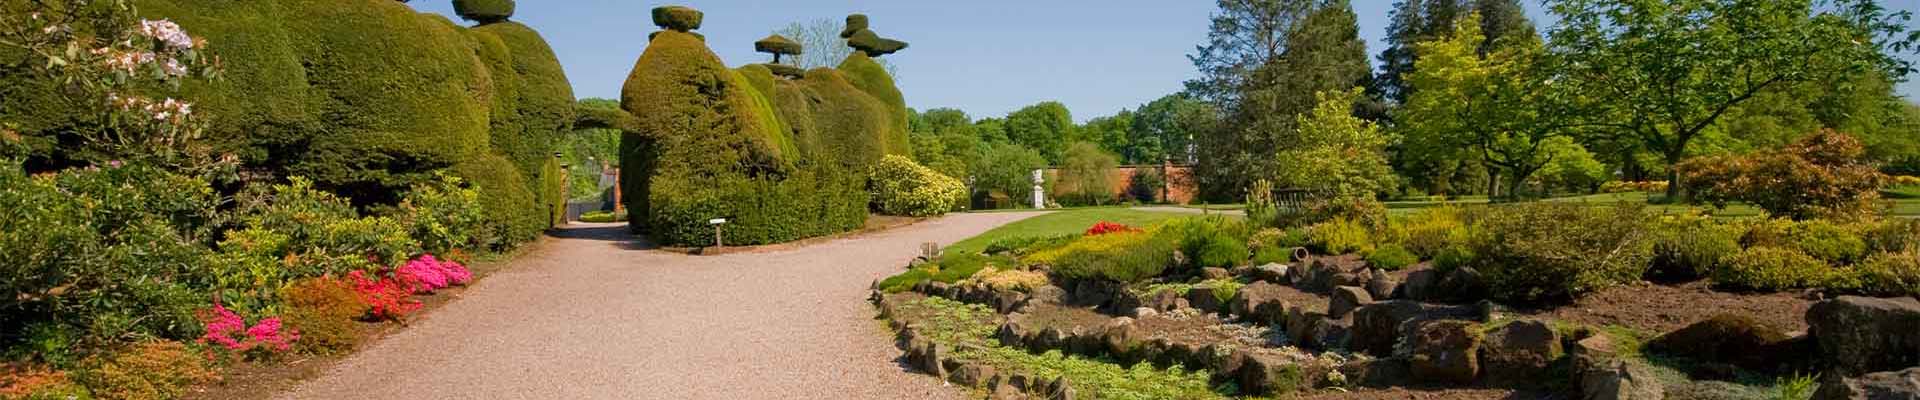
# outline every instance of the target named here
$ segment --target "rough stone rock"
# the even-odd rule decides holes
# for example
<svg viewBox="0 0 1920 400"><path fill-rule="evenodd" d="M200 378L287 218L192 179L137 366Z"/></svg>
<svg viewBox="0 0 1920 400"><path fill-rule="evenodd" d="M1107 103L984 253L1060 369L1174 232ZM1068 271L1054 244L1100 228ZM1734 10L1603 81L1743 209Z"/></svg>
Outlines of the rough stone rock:
<svg viewBox="0 0 1920 400"><path fill-rule="evenodd" d="M1208 359L1203 365L1214 371L1236 371L1243 367L1251 353L1243 351L1234 345L1226 343L1214 343L1206 346L1203 350Z"/></svg>
<svg viewBox="0 0 1920 400"><path fill-rule="evenodd" d="M1071 386L1064 376L1057 378L1046 386L1047 399L1052 400L1072 400L1076 398L1075 390Z"/></svg>
<svg viewBox="0 0 1920 400"><path fill-rule="evenodd" d="M1661 400L1665 398L1664 388L1659 382L1643 365L1622 360L1614 360L1597 368L1593 368L1579 374L1579 379L1582 398L1586 400Z"/></svg>
<svg viewBox="0 0 1920 400"><path fill-rule="evenodd" d="M1696 360L1732 364L1755 370L1770 371L1778 367L1773 349L1790 338L1786 333L1765 325L1753 317L1739 314L1720 314L1658 337L1647 344L1648 350L1691 358Z"/></svg>
<svg viewBox="0 0 1920 400"><path fill-rule="evenodd" d="M1329 318L1339 319L1344 318L1355 309L1373 302L1372 296L1363 288L1351 286L1340 286L1333 290L1327 314Z"/></svg>
<svg viewBox="0 0 1920 400"><path fill-rule="evenodd" d="M1912 298L1875 298L1843 296L1817 303L1806 312L1811 334L1816 342L1824 363L1828 366L1848 375L1892 370L1920 365L1920 302Z"/></svg>
<svg viewBox="0 0 1920 400"><path fill-rule="evenodd" d="M1141 334L1133 319L1125 317L1119 317L1111 320L1102 327L1102 337L1105 351L1118 357L1125 357L1131 355L1139 345Z"/></svg>
<svg viewBox="0 0 1920 400"><path fill-rule="evenodd" d="M1403 298L1422 301L1429 300L1435 297L1434 290L1440 279L1440 272L1430 269L1412 271L1402 284L1401 290Z"/></svg>
<svg viewBox="0 0 1920 400"><path fill-rule="evenodd" d="M1432 295L1439 299L1443 299L1463 301L1470 301L1484 298L1487 291L1484 275L1469 267L1459 267L1447 274L1434 286Z"/></svg>
<svg viewBox="0 0 1920 400"><path fill-rule="evenodd" d="M1083 280L1072 283L1071 288L1071 304L1077 305L1103 307L1107 306L1127 290L1125 286L1116 282L1101 280Z"/></svg>
<svg viewBox="0 0 1920 400"><path fill-rule="evenodd" d="M1229 305L1230 312L1245 320L1259 324L1283 325L1289 305L1281 296L1284 289L1279 286L1268 282L1260 281L1242 287L1236 294Z"/></svg>
<svg viewBox="0 0 1920 400"><path fill-rule="evenodd" d="M1376 269L1371 271L1371 275L1366 287L1369 294L1376 300L1385 300L1394 298L1401 285L1400 282L1382 270Z"/></svg>
<svg viewBox="0 0 1920 400"><path fill-rule="evenodd" d="M934 281L928 281L927 287L924 293L930 296L946 297L951 298L954 291L952 285L944 282Z"/></svg>
<svg viewBox="0 0 1920 400"><path fill-rule="evenodd" d="M956 383L969 387L980 387L987 384L990 378L997 374L993 367L982 364L975 363L973 364L965 364L956 369L953 369L950 378Z"/></svg>
<svg viewBox="0 0 1920 400"><path fill-rule="evenodd" d="M1289 339L1294 345L1304 348L1319 349L1321 343L1316 334L1325 329L1320 326L1329 323L1324 313L1309 311L1299 305L1289 308L1284 329Z"/></svg>
<svg viewBox="0 0 1920 400"><path fill-rule="evenodd" d="M1349 361L1339 366L1337 370L1347 377L1349 383L1355 384L1366 387L1385 387L1406 386L1413 383L1410 363L1404 358L1361 358Z"/></svg>
<svg viewBox="0 0 1920 400"><path fill-rule="evenodd" d="M1245 277L1256 281L1259 278L1255 275L1256 267L1251 265L1240 265L1228 269L1229 274L1234 277Z"/></svg>
<svg viewBox="0 0 1920 400"><path fill-rule="evenodd" d="M1048 304L1063 304L1068 302L1069 297L1066 290L1058 286L1050 285L1046 285L1032 289L1030 295L1030 302L1036 302Z"/></svg>
<svg viewBox="0 0 1920 400"><path fill-rule="evenodd" d="M1159 312L1149 307L1139 307L1133 309L1129 315L1135 318L1148 318L1158 315Z"/></svg>
<svg viewBox="0 0 1920 400"><path fill-rule="evenodd" d="M1417 330L1417 335L1413 338L1412 355L1410 359L1413 375L1420 382L1435 383L1464 384L1473 382L1479 376L1480 368L1478 355L1482 340L1479 324L1467 321L1445 320L1423 323Z"/></svg>
<svg viewBox="0 0 1920 400"><path fill-rule="evenodd" d="M1305 291L1316 292L1324 292L1333 288L1336 284L1337 276L1345 272L1338 269L1336 263L1325 259L1316 259L1308 263L1307 267L1295 277L1295 286Z"/></svg>
<svg viewBox="0 0 1920 400"><path fill-rule="evenodd" d="M1913 400L1920 399L1920 367L1897 371L1871 373L1855 378L1848 378L1835 374L1829 374L1822 378L1822 382L1812 400Z"/></svg>
<svg viewBox="0 0 1920 400"><path fill-rule="evenodd" d="M1187 302L1178 291L1172 290L1160 290L1148 296L1145 300L1145 306L1163 312L1184 308L1183 304Z"/></svg>
<svg viewBox="0 0 1920 400"><path fill-rule="evenodd" d="M1351 286L1364 288L1370 282L1370 274L1363 272L1340 272L1334 274L1330 282L1333 287Z"/></svg>
<svg viewBox="0 0 1920 400"><path fill-rule="evenodd" d="M1470 316L1471 310L1465 307L1427 304L1409 300L1391 300L1376 302L1360 307L1353 314L1353 323L1349 348L1381 357L1392 356L1396 344L1412 334L1413 329L1421 322L1437 319L1462 319Z"/></svg>
<svg viewBox="0 0 1920 400"><path fill-rule="evenodd" d="M1275 396L1296 391L1306 387L1306 374L1298 364L1279 357L1259 355L1252 355L1247 358L1238 375L1240 388L1248 394Z"/></svg>
<svg viewBox="0 0 1920 400"><path fill-rule="evenodd" d="M1223 268L1208 267L1206 268L1202 268L1201 273L1201 278L1208 280L1226 279L1232 276L1228 270Z"/></svg>
<svg viewBox="0 0 1920 400"><path fill-rule="evenodd" d="M998 313L1007 313L1013 311L1026 302L1027 297L1024 293L1011 290L998 292L993 298L993 304Z"/></svg>
<svg viewBox="0 0 1920 400"><path fill-rule="evenodd" d="M1027 329L1013 318L1009 318L1007 322L1003 323L996 332L995 337L1003 346L1019 346L1024 344L1026 339L1029 334Z"/></svg>
<svg viewBox="0 0 1920 400"><path fill-rule="evenodd" d="M915 338L909 342L907 356L907 363L915 368L940 378L945 379L947 375L941 360L944 352L940 344L921 338Z"/></svg>
<svg viewBox="0 0 1920 400"><path fill-rule="evenodd" d="M1499 327L1488 334L1481 349L1480 361L1487 376L1493 380L1503 382L1521 382L1534 377L1547 368L1550 363L1564 355L1559 334L1546 322L1533 319L1522 319Z"/></svg>
<svg viewBox="0 0 1920 400"><path fill-rule="evenodd" d="M1217 288L1210 286L1203 285L1191 288L1188 292L1185 298L1190 306L1204 312L1217 312L1226 311L1226 305L1221 302L1216 294Z"/></svg>
<svg viewBox="0 0 1920 400"><path fill-rule="evenodd" d="M1254 268L1254 279L1277 283L1290 283L1288 277L1290 267L1286 264L1274 263L1269 263Z"/></svg>

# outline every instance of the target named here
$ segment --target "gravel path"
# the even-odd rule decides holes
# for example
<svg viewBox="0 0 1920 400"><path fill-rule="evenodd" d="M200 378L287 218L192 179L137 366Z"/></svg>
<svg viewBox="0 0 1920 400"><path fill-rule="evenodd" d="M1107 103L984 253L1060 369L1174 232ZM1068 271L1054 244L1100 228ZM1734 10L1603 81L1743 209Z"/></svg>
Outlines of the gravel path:
<svg viewBox="0 0 1920 400"><path fill-rule="evenodd" d="M706 257L637 249L614 224L576 227L460 294L461 298L349 358L323 376L279 397L294 399L549 399L556 398L929 399L961 397L962 393L931 378L905 371L897 360L901 354L865 299L871 281L897 272L917 254L920 242L950 243L1038 213L959 214L894 230L790 249Z"/></svg>

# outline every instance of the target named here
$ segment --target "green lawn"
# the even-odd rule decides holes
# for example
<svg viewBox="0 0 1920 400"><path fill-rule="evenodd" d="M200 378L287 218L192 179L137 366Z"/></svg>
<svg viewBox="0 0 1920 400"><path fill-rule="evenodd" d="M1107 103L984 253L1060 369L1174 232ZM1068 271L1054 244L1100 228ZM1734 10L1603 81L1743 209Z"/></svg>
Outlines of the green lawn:
<svg viewBox="0 0 1920 400"><path fill-rule="evenodd" d="M1108 221L1133 226L1141 226L1179 217L1194 217L1199 215L1187 213L1144 211L1127 208L1086 208L1058 211L1044 215L1034 217L999 227L977 236L952 244L946 248L946 252L978 252L994 241L1002 238L1028 236L1049 236L1084 232L1089 227L1100 221Z"/></svg>

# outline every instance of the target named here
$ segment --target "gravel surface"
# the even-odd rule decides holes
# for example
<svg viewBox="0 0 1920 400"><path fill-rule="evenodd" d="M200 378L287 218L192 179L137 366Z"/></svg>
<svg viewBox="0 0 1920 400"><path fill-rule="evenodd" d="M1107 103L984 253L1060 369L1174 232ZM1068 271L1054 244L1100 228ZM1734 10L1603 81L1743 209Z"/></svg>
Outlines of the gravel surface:
<svg viewBox="0 0 1920 400"><path fill-rule="evenodd" d="M461 298L347 359L323 376L279 397L293 399L526 399L577 398L916 399L960 398L965 394L930 377L906 371L898 360L902 353L865 299L871 281L899 272L925 242L951 243L1039 213L960 214L887 231L794 248L702 257L645 249L627 239L619 225L580 225L463 292Z"/></svg>

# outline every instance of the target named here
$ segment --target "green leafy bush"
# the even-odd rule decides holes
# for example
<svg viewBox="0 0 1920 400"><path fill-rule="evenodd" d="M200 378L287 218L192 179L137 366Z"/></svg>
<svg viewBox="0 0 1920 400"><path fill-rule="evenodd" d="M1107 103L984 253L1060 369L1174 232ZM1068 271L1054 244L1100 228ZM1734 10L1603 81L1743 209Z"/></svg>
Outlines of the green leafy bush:
<svg viewBox="0 0 1920 400"><path fill-rule="evenodd" d="M1719 223L1703 217L1670 217L1659 222L1655 234L1654 253L1648 276L1655 279L1671 281L1691 281L1704 278L1712 271L1719 268L1724 258L1742 250L1738 240L1740 232L1734 227Z"/></svg>
<svg viewBox="0 0 1920 400"><path fill-rule="evenodd" d="M1809 220L1796 223L1788 232L1788 237L1799 250L1818 259L1837 264L1850 264L1866 256L1867 244L1859 235L1849 228L1826 220Z"/></svg>
<svg viewBox="0 0 1920 400"><path fill-rule="evenodd" d="M86 360L79 381L93 391L94 397L105 400L167 399L184 397L192 386L216 378L217 374L208 366L201 355L176 342L149 342L132 346L125 350Z"/></svg>
<svg viewBox="0 0 1920 400"><path fill-rule="evenodd" d="M871 168L869 186L873 207L882 214L910 216L938 216L956 210L965 198L966 187L958 180L944 175L916 163L907 157L896 155L888 155Z"/></svg>
<svg viewBox="0 0 1920 400"><path fill-rule="evenodd" d="M1412 265L1420 261L1416 255L1402 246L1393 244L1388 244L1381 246L1365 257L1366 262L1373 267L1391 271L1396 271Z"/></svg>
<svg viewBox="0 0 1920 400"><path fill-rule="evenodd" d="M422 249L430 254L449 254L457 250L468 250L482 248L485 238L479 236L485 229L486 218L479 197L479 191L469 187L463 187L459 178L443 174L440 181L416 185L402 200L400 205L404 222L410 226L411 237L419 242Z"/></svg>
<svg viewBox="0 0 1920 400"><path fill-rule="evenodd" d="M1312 247L1324 254L1334 255L1354 253L1364 253L1372 251L1375 246L1368 228L1357 221L1343 218L1337 218L1329 221L1314 225L1308 228L1311 238Z"/></svg>
<svg viewBox="0 0 1920 400"><path fill-rule="evenodd" d="M1827 263L1794 249L1762 246L1746 249L1727 258L1722 268L1714 270L1711 277L1718 286L1730 289L1770 292L1822 286L1832 277L1832 269Z"/></svg>
<svg viewBox="0 0 1920 400"><path fill-rule="evenodd" d="M1645 273L1652 255L1653 240L1646 214L1637 206L1594 207L1554 203L1531 203L1505 207L1481 220L1469 242L1469 248L1475 256L1469 264L1483 274L1494 296L1506 300L1526 302L1545 300L1553 301L1572 299L1592 291L1636 281Z"/></svg>
<svg viewBox="0 0 1920 400"><path fill-rule="evenodd" d="M1464 241L1467 233L1461 209L1449 206L1426 209L1412 215L1400 223L1406 237L1404 241L1405 249L1422 258L1433 258L1444 248Z"/></svg>
<svg viewBox="0 0 1920 400"><path fill-rule="evenodd" d="M1889 297L1920 295L1920 254L1909 252L1883 253L1877 254L1852 267L1851 280L1857 283L1856 292L1872 296Z"/></svg>
<svg viewBox="0 0 1920 400"><path fill-rule="evenodd" d="M1443 272L1449 272L1458 268L1471 265L1474 261L1475 257L1472 250L1465 245L1454 245L1443 248L1435 257L1433 261L1433 266L1435 270Z"/></svg>
<svg viewBox="0 0 1920 400"><path fill-rule="evenodd" d="M1212 267L1227 268L1245 263L1251 255L1247 245L1250 226L1242 220L1218 218L1189 218L1170 221L1160 227L1161 231L1174 235L1178 235L1179 247L1182 253L1192 260L1196 268Z"/></svg>
<svg viewBox="0 0 1920 400"><path fill-rule="evenodd" d="M1883 253L1920 251L1920 220L1904 218L1890 218L1864 225L1861 234L1867 246L1867 251L1871 253Z"/></svg>

